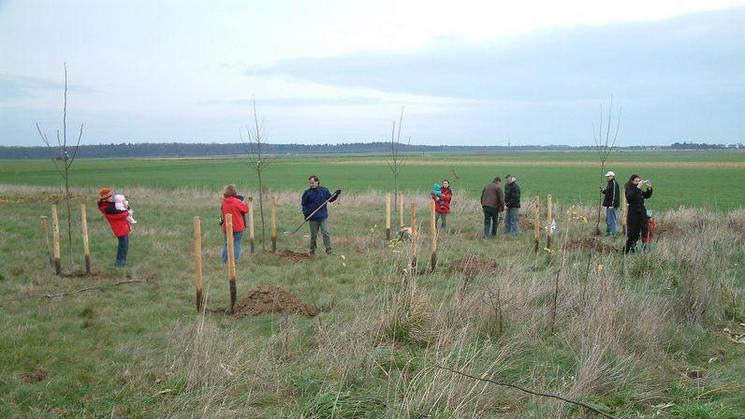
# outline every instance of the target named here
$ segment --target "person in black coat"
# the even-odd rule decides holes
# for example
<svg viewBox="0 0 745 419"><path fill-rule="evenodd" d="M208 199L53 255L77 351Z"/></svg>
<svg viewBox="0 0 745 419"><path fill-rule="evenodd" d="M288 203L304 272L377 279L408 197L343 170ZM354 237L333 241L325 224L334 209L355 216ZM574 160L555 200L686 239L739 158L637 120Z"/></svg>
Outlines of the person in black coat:
<svg viewBox="0 0 745 419"><path fill-rule="evenodd" d="M607 182L606 188L600 191L604 196L602 205L606 210L606 235L608 236L615 237L617 230L617 225L616 212L620 205L620 195L618 182L616 180L616 174L612 171L608 171L605 175Z"/></svg>
<svg viewBox="0 0 745 419"><path fill-rule="evenodd" d="M521 192L516 177L508 174L506 177L507 183L505 186L505 207L506 211L505 222L505 235L517 235L519 232L519 221L520 199Z"/></svg>
<svg viewBox="0 0 745 419"><path fill-rule="evenodd" d="M629 179L624 188L627 205L627 240L624 249L624 253L634 252L637 242L644 233L645 235L648 228L648 220L647 211L643 202L652 196L653 191L651 182L641 179L638 175L634 174ZM646 190L642 192L641 187L646 184Z"/></svg>

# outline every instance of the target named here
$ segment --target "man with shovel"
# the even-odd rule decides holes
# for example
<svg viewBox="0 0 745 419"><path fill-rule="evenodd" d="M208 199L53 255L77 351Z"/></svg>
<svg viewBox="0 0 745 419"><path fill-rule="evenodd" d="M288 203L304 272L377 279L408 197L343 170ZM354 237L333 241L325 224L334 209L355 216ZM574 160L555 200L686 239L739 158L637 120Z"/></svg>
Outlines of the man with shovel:
<svg viewBox="0 0 745 419"><path fill-rule="evenodd" d="M332 196L326 187L320 186L319 178L314 175L308 178L310 188L303 193L301 200L303 214L306 222L309 222L310 230L310 239L309 254L314 256L317 245L317 237L319 229L321 230L324 246L327 254L333 254L330 237L327 226L327 221L328 215L327 204L334 201L339 197L341 190L336 190Z"/></svg>

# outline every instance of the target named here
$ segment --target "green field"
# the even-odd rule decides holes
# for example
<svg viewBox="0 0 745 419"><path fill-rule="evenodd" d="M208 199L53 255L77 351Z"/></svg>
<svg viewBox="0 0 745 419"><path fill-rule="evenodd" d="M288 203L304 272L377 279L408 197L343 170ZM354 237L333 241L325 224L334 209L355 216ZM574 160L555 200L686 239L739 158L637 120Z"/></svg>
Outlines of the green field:
<svg viewBox="0 0 745 419"><path fill-rule="evenodd" d="M46 161L0 163L0 417L271 417L338 418L593 417L586 410L559 401L461 377L438 367L445 366L478 376L576 399L617 417L741 418L745 410L745 212L742 208L742 154L614 154L616 173L637 171L657 184L649 207L670 209L659 214L659 236L649 252L625 256L618 252L624 239L594 238L594 209L576 203L576 199L595 197L599 174L589 154L546 153L505 156L411 156L402 182L418 205L418 270L411 276L412 245L407 241L385 241L384 194L391 177L378 156L280 158L267 171L267 187L278 192L278 251L307 251L307 228L294 235L282 234L301 223L297 200L309 173L316 173L331 187L353 191L331 206L329 224L336 254L295 259L261 250L270 243L257 243L257 254L249 255L247 237L237 267L238 299L260 286L278 286L319 309L320 315L265 314L237 319L224 314L229 302L227 267L219 260L223 237L216 220L220 186L233 181L249 192L257 188L246 162L235 159L183 160L79 160L73 170L73 248L68 245L64 206L60 203L63 277L56 276L49 265L39 216L49 216L51 204L59 201L59 178ZM550 250L543 235L536 254L530 224L516 239L481 240L482 212L474 198L459 201L438 239L437 269L430 271L430 235L427 190L439 176L453 179L452 168L460 178L454 187L473 198L492 175L517 174L526 195L551 192L559 199L553 215L559 228ZM114 185L128 194L138 220L130 239L129 266L123 270L112 268L116 245L108 225L93 205L101 185ZM206 313L199 316L194 306L193 216L201 216ZM79 203L87 203L93 277L82 275ZM525 207L524 220L534 220L533 208ZM671 209L685 203L697 208Z"/></svg>
<svg viewBox="0 0 745 419"><path fill-rule="evenodd" d="M457 198L477 197L483 185L496 176L504 177L508 173L516 175L525 197L551 193L559 202L595 204L599 196L596 191L601 182L600 169L596 154L588 152L552 152L548 153L520 153L497 155L409 155L400 180L402 189L411 193L428 191L436 180L449 178ZM639 153L617 152L612 154L606 167L616 172L622 184L633 172L652 181L657 191L649 204L650 208L660 210L681 207L704 207L719 211L742 207L745 203L745 152L708 153L658 152ZM257 190L256 179L246 159L109 159L79 160L74 164L70 183L75 186L92 187L110 185L119 188L138 186L163 189L188 188L218 190L227 183L235 183L243 190ZM305 188L307 176L317 174L324 184L350 192L362 193L392 189L392 177L383 156L308 156L304 157L274 157L265 172L266 184L275 191L300 191ZM0 161L0 184L54 185L60 181L50 161Z"/></svg>

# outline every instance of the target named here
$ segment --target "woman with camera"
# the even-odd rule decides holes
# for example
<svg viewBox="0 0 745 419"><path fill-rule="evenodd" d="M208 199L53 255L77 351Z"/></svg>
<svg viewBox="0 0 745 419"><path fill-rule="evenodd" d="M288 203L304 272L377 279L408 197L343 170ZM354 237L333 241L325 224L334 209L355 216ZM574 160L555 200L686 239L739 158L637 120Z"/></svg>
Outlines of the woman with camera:
<svg viewBox="0 0 745 419"><path fill-rule="evenodd" d="M648 220L647 211L644 204L644 200L651 197L653 191L651 182L647 180L642 180L639 175L633 174L629 179L624 188L627 205L627 240L624 249L624 253L635 252L636 243L642 235L646 235L648 227ZM642 186L646 186L646 190L642 191Z"/></svg>

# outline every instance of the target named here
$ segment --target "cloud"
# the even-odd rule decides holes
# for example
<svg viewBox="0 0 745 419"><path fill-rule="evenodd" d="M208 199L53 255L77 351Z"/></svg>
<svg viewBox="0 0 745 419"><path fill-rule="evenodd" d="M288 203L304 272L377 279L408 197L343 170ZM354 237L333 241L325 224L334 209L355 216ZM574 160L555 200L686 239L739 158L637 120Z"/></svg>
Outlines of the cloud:
<svg viewBox="0 0 745 419"><path fill-rule="evenodd" d="M62 92L64 88L64 82L60 81L56 81L33 77L24 76L0 75L0 101L23 97L33 96L39 93L54 90ZM68 92L85 93L96 93L98 91L88 86L68 83Z"/></svg>
<svg viewBox="0 0 745 419"><path fill-rule="evenodd" d="M735 91L742 95L745 91L745 7L723 11L701 13L655 22L634 23L536 32L526 36L482 44L464 44L441 42L426 49L407 53L357 53L325 58L305 58L286 60L271 66L246 70L246 76L281 75L298 80L339 87L369 88L384 92L453 97L486 101L553 102L571 102L604 99L611 93L636 101L668 101L680 97L692 98L704 95L728 95Z"/></svg>

